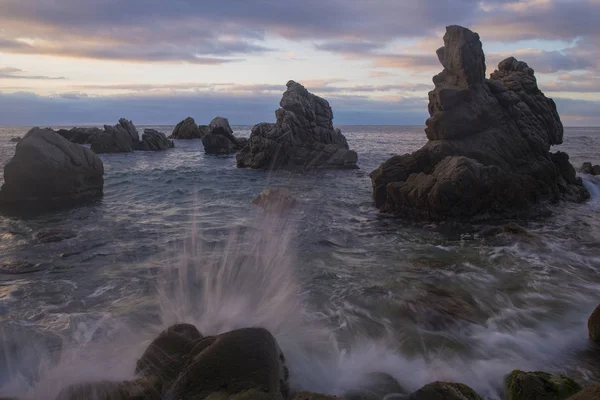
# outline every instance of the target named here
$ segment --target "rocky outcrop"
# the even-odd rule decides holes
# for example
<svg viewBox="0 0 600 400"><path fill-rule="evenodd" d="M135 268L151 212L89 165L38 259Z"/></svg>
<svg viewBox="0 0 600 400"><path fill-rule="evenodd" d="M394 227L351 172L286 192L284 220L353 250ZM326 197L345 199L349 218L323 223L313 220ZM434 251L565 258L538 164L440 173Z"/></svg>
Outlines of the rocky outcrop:
<svg viewBox="0 0 600 400"><path fill-rule="evenodd" d="M579 172L595 176L600 175L600 165L593 165L589 162L585 162L580 169Z"/></svg>
<svg viewBox="0 0 600 400"><path fill-rule="evenodd" d="M487 80L484 52L478 35L463 27L449 26L444 37L444 46L438 50L438 57L445 70L433 78L435 89L429 93L429 114L425 131L429 141L423 148L411 154L392 157L371 174L374 203L381 211L403 217L438 220L451 219L492 219L528 215L542 202L559 200L582 201L590 197L564 153L550 154L550 146L561 144L563 139L563 127L557 112L555 103L538 89L533 70L526 64L511 57L501 62L495 72Z"/></svg>
<svg viewBox="0 0 600 400"><path fill-rule="evenodd" d="M62 136L66 139L74 143L81 144L91 144L97 136L102 134L105 132L101 129L96 127L75 127L69 130L61 129L55 132Z"/></svg>
<svg viewBox="0 0 600 400"><path fill-rule="evenodd" d="M435 382L425 386L407 397L407 400L484 400L474 390L467 386L460 383L439 382Z"/></svg>
<svg viewBox="0 0 600 400"><path fill-rule="evenodd" d="M153 129L145 129L142 136L142 140L138 147L139 150L148 151L157 151L169 149L174 147L174 143L166 137L164 133L157 131Z"/></svg>
<svg viewBox="0 0 600 400"><path fill-rule="evenodd" d="M265 189L261 194L252 201L252 204L254 204L268 212L282 212L286 210L294 208L298 202L294 198L289 190L284 188Z"/></svg>
<svg viewBox="0 0 600 400"><path fill-rule="evenodd" d="M118 124L112 127L107 125L104 126L104 133L95 136L91 144L91 150L98 154L103 153L114 153L131 152L139 148L139 134L136 128L131 121L121 118Z"/></svg>
<svg viewBox="0 0 600 400"><path fill-rule="evenodd" d="M207 154L231 154L236 152L244 146L246 142L246 138L237 138L233 135L233 131L229 123L228 119L221 117L216 117L209 123L209 133L203 137L203 145Z"/></svg>
<svg viewBox="0 0 600 400"><path fill-rule="evenodd" d="M17 143L21 141L23 139L20 137L14 137L10 139L10 142Z"/></svg>
<svg viewBox="0 0 600 400"><path fill-rule="evenodd" d="M349 149L347 141L339 129L333 129L333 113L327 101L311 93L298 83L290 81L280 103L281 108L276 111L276 123L262 123L254 126L249 141L237 156L237 166L241 168L270 169L342 168L357 168L357 153Z"/></svg>
<svg viewBox="0 0 600 400"><path fill-rule="evenodd" d="M99 157L88 149L68 141L51 130L47 129L33 128L25 136L21 142L17 144L15 155L6 165L4 169L4 176L5 182L0 191L0 205L3 209L16 211L21 209L42 210L66 206L83 202L101 197L103 193L103 164Z"/></svg>
<svg viewBox="0 0 600 400"><path fill-rule="evenodd" d="M538 399L557 400L565 400L581 390L581 386L570 378L560 375L553 375L543 372L525 372L517 370L505 377L505 400L534 400Z"/></svg>
<svg viewBox="0 0 600 400"><path fill-rule="evenodd" d="M170 134L169 139L200 139L209 133L209 126L198 126L193 118L189 117L177 124L171 135Z"/></svg>

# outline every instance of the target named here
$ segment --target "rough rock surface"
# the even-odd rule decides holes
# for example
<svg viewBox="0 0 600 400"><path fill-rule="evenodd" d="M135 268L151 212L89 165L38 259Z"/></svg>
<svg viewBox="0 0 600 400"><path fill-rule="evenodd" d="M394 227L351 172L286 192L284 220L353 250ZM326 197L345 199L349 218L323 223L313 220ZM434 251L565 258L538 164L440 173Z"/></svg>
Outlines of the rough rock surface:
<svg viewBox="0 0 600 400"><path fill-rule="evenodd" d="M568 400L596 400L600 399L600 384L596 384L598 385L591 386L586 388L574 395L568 398Z"/></svg>
<svg viewBox="0 0 600 400"><path fill-rule="evenodd" d="M533 69L511 57L501 62L490 79L486 79L485 59L479 36L466 28L450 25L444 37L444 46L436 52L444 70L432 79L436 88L429 93L429 112L431 116L427 121L426 134L429 141L423 148L411 154L393 157L371 173L374 203L381 211L409 218L440 220L449 219L489 219L529 215L541 201L582 201L590 197L564 153L550 154L550 146L561 144L563 139L563 128L554 103L538 89Z"/></svg>
<svg viewBox="0 0 600 400"><path fill-rule="evenodd" d="M75 127L69 130L61 129L55 132L62 136L66 139L74 143L81 144L91 144L96 137L104 133L102 129L95 127L87 128L89 127Z"/></svg>
<svg viewBox="0 0 600 400"><path fill-rule="evenodd" d="M600 344L600 304L592 313L588 320L588 324L589 338L594 342Z"/></svg>
<svg viewBox="0 0 600 400"><path fill-rule="evenodd" d="M464 384L458 383L435 382L425 386L417 391L409 395L407 399L410 400L483 400L474 390Z"/></svg>
<svg viewBox="0 0 600 400"><path fill-rule="evenodd" d="M329 104L326 100L308 92L303 86L296 82L290 81L280 103L281 108L276 111L276 123L262 123L254 126L249 141L237 156L237 166L243 168L268 169L338 168L357 168L357 153L349 149L347 141L339 129L333 129L333 113Z"/></svg>
<svg viewBox="0 0 600 400"><path fill-rule="evenodd" d="M34 210L58 208L99 198L103 193L103 164L99 157L88 149L68 141L51 130L37 128L33 128L25 136L22 141L17 144L14 157L7 163L4 169L5 182L0 191L0 206L8 210L30 209Z"/></svg>
<svg viewBox="0 0 600 400"><path fill-rule="evenodd" d="M139 150L148 151L156 151L169 149L174 147L174 143L166 137L164 133L157 131L153 129L145 129L143 134L141 143L139 145Z"/></svg>
<svg viewBox="0 0 600 400"><path fill-rule="evenodd" d="M209 123L209 133L203 137L203 145L207 154L231 154L236 152L242 148L246 143L246 138L237 138L233 135L233 131L229 123L228 119L221 117L216 117Z"/></svg>
<svg viewBox="0 0 600 400"><path fill-rule="evenodd" d="M505 377L505 400L564 400L568 398L581 390L581 386L570 378L560 375L553 375L543 372L525 372L516 370Z"/></svg>
<svg viewBox="0 0 600 400"><path fill-rule="evenodd" d="M582 173L593 175L595 176L600 175L600 165L593 165L589 162L585 162L582 166L579 171Z"/></svg>
<svg viewBox="0 0 600 400"><path fill-rule="evenodd" d="M198 126L193 118L189 117L177 124L171 135L170 134L169 139L201 139L204 135L208 134L208 126Z"/></svg>
<svg viewBox="0 0 600 400"><path fill-rule="evenodd" d="M105 132L95 136L91 144L91 150L98 154L103 153L112 153L131 152L139 148L139 134L136 128L131 121L121 118L118 123L113 127L106 125L104 127Z"/></svg>
<svg viewBox="0 0 600 400"><path fill-rule="evenodd" d="M285 359L275 339L268 331L258 328L248 328L229 332L213 337L206 337L198 341L189 359L175 382L167 393L167 398L194 398L202 399L214 393L221 393L220 397L238 394L254 389L271 395L273 399L287 398L289 394L288 379L288 373L284 363Z"/></svg>

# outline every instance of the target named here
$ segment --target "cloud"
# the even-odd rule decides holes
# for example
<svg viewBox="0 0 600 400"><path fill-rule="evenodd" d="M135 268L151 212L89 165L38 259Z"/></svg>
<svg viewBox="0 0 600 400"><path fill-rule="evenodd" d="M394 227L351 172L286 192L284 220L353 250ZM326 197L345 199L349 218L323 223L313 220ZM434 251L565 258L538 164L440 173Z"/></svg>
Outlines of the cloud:
<svg viewBox="0 0 600 400"><path fill-rule="evenodd" d="M537 72L546 73L553 73L562 71L585 70L595 69L597 62L595 58L588 56L569 55L562 51L545 51L533 49L523 49L510 53L489 53L486 55L488 62L488 66L496 66L501 61L508 57L513 56L518 59L524 61Z"/></svg>
<svg viewBox="0 0 600 400"><path fill-rule="evenodd" d="M4 67L0 69L0 79L17 79L40 80L61 80L66 79L63 77L51 77L45 76L27 75L23 75L24 71L20 69L12 67Z"/></svg>

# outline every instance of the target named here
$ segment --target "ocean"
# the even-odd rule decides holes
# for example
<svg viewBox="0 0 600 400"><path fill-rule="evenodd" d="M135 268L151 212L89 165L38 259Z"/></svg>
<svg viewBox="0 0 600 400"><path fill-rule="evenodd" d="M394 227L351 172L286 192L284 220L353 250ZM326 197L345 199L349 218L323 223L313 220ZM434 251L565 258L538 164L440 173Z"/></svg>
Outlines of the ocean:
<svg viewBox="0 0 600 400"><path fill-rule="evenodd" d="M322 171L305 174L236 169L234 156L205 156L201 140L178 141L172 151L101 155L105 169L105 194L101 202L25 219L0 217L0 396L18 395L24 398L53 398L63 386L80 381L132 378L136 360L162 328L174 322L193 322L206 335L248 326L263 326L274 332L288 360L293 388L340 395L367 383L374 372L390 374L409 392L436 380L464 382L487 399L499 399L504 375L516 369L566 373L583 381L600 377L600 365L590 351L587 335L587 319L600 300L600 179L583 176L593 198L585 204L553 204L551 217L521 223L530 235L489 239L477 233L487 225L416 223L383 216L372 206L370 172L391 156L415 151L427 141L422 127L382 126L339 126L358 155L360 170ZM586 161L599 162L600 128L566 128L564 145L555 148L567 152L576 168ZM260 193L271 187L287 187L300 204L284 216L266 216L250 202ZM11 137L24 135L29 128L0 127L0 164L4 165L15 152ZM55 243L37 243L35 234L48 228L72 233L71 238ZM234 126L235 136L249 136L250 126ZM138 126L139 130L150 127L170 134L173 126ZM19 273L6 273L19 262Z"/></svg>

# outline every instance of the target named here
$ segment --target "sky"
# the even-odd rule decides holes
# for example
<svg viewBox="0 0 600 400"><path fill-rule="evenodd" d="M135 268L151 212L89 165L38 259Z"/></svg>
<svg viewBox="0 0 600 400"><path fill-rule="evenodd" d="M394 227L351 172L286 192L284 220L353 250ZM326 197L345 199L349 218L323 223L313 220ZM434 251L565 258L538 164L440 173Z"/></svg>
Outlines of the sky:
<svg viewBox="0 0 600 400"><path fill-rule="evenodd" d="M423 125L427 117L428 92L433 88L432 77L442 70L434 51L443 45L445 26L455 24L465 26L480 34L486 55L488 75L505 57L514 56L535 69L540 89L555 100L565 126L600 126L600 0L204 0L0 0L0 125L26 126L39 125L74 125L114 123L123 116L139 124L174 124L191 115L200 124L207 124L215 115L225 116L235 125L248 125L272 120L287 81L294 80L331 102L336 125L366 124L399 125Z"/></svg>

